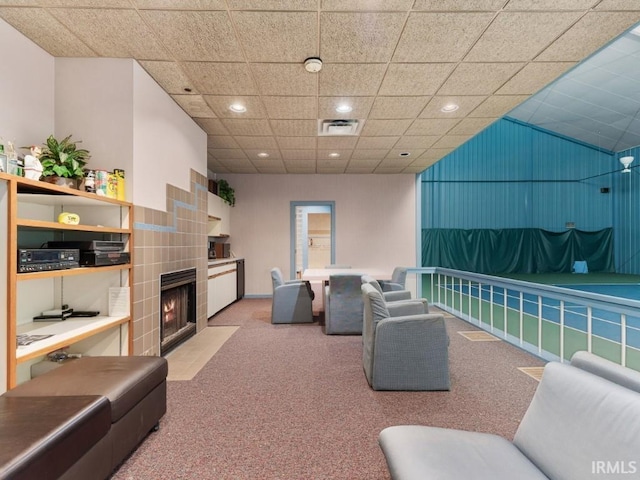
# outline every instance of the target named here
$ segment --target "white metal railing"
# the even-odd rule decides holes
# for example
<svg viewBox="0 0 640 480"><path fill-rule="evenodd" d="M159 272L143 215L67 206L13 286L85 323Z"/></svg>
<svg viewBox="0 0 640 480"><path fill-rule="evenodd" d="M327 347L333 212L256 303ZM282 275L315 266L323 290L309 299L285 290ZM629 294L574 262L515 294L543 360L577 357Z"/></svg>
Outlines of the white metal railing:
<svg viewBox="0 0 640 480"><path fill-rule="evenodd" d="M416 275L416 290L433 305L547 360L566 361L576 350L586 350L640 371L640 301L560 287L436 267L409 268L409 275Z"/></svg>

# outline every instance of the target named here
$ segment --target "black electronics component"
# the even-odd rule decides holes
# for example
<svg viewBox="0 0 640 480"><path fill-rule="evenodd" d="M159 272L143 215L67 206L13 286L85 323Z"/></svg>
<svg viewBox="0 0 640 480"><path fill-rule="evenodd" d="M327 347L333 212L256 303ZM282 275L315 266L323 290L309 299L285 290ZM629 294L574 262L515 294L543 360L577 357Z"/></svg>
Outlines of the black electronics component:
<svg viewBox="0 0 640 480"><path fill-rule="evenodd" d="M80 264L83 266L102 266L111 265L126 264L130 262L130 252L106 252L82 251L80 254Z"/></svg>
<svg viewBox="0 0 640 480"><path fill-rule="evenodd" d="M61 248L51 249L34 249L28 248L26 249L18 249L17 256L17 267L19 273L35 272L57 270L75 268L79 267L79 260L80 254L78 249Z"/></svg>
<svg viewBox="0 0 640 480"><path fill-rule="evenodd" d="M73 248L82 251L109 252L122 252L125 247L125 242L121 241L99 240L94 240L90 241L50 241L46 243L47 248Z"/></svg>

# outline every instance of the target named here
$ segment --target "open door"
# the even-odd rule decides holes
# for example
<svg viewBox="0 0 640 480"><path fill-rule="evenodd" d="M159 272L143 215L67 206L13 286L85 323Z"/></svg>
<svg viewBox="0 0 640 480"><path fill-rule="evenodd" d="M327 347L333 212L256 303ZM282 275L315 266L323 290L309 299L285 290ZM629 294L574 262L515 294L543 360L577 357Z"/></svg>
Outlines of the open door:
<svg viewBox="0 0 640 480"><path fill-rule="evenodd" d="M296 278L300 278L304 270L310 268L322 268L334 262L335 257L334 240L334 202L292 202L291 243L292 268L290 272L294 272Z"/></svg>

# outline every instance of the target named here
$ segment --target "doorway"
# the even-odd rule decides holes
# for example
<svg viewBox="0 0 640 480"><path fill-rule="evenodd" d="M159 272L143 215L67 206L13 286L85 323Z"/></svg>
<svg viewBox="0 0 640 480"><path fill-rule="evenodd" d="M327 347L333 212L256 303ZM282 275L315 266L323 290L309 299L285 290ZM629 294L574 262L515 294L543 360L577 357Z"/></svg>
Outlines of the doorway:
<svg viewBox="0 0 640 480"><path fill-rule="evenodd" d="M322 268L335 262L335 231L334 202L291 202L291 271L295 278L300 278L304 270L310 268Z"/></svg>

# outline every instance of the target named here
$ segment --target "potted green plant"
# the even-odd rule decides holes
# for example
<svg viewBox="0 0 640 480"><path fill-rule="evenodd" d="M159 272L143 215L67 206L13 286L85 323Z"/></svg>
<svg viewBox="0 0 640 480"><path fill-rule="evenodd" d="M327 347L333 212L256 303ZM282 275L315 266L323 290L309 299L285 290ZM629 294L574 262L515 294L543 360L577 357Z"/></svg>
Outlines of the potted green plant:
<svg viewBox="0 0 640 480"><path fill-rule="evenodd" d="M230 186L226 180L221 179L217 181L218 191L218 196L224 200L232 206L234 206L235 202L235 194L234 189Z"/></svg>
<svg viewBox="0 0 640 480"><path fill-rule="evenodd" d="M52 135L50 135L43 147L39 159L43 168L41 179L48 182L77 188L77 182L83 178L84 174L83 169L91 155L88 150L77 148L77 144L82 141L72 141L70 135L59 141Z"/></svg>

